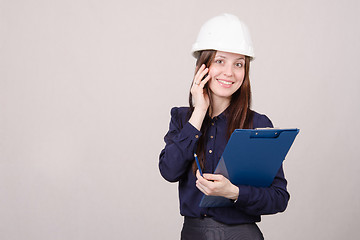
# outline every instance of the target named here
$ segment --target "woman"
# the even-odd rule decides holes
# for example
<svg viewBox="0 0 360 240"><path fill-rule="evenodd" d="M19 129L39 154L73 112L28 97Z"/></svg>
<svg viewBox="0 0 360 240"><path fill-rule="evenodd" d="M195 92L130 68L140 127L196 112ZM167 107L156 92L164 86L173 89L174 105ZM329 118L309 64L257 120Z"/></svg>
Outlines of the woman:
<svg viewBox="0 0 360 240"><path fill-rule="evenodd" d="M225 14L211 19L202 26L196 42L193 46L193 55L197 58L196 69L190 92L189 102L190 107L172 108L171 113L171 120L169 130L164 139L166 144L160 155L159 168L163 177L170 182L179 182L180 213L184 216L184 223L180 239L263 239L263 235L255 223L261 220L260 216L266 214L273 214L285 210L289 199L289 194L286 189L287 183L281 166L271 186L263 188L241 185L236 186L223 176L218 174L212 174L223 152L229 138L234 129L241 128L245 129L256 128L273 127L271 121L265 116L250 110L251 94L250 88L249 73L250 62L254 56L251 40L246 27L236 16ZM229 207L200 208L199 204L203 194L224 197L233 200L233 206ZM201 176L194 159L194 153L197 154L204 174Z"/></svg>

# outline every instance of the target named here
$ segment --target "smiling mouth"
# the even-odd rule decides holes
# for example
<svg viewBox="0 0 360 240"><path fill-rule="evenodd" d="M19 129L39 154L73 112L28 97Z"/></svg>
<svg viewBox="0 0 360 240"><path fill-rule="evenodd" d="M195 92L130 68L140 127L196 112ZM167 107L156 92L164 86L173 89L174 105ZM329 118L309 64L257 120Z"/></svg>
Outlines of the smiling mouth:
<svg viewBox="0 0 360 240"><path fill-rule="evenodd" d="M231 85L235 83L231 81L220 80L222 79L216 79L217 81L221 83L227 85Z"/></svg>

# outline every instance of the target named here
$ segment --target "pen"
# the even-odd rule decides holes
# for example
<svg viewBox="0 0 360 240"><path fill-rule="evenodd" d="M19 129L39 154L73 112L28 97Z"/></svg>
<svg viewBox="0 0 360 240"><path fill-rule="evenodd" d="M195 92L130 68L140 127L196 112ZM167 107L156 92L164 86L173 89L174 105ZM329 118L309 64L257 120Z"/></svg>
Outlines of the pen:
<svg viewBox="0 0 360 240"><path fill-rule="evenodd" d="M201 176L203 176L203 175L199 161L197 157L197 155L198 154L194 153L195 160L198 168Z"/></svg>

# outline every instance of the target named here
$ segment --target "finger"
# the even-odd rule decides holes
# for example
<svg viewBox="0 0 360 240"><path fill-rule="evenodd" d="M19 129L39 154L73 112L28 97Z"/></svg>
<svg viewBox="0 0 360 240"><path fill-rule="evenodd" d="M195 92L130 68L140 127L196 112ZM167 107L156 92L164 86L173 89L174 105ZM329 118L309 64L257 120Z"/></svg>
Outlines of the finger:
<svg viewBox="0 0 360 240"><path fill-rule="evenodd" d="M204 88L205 84L211 79L211 76L209 75L201 81L199 85L201 88Z"/></svg>
<svg viewBox="0 0 360 240"><path fill-rule="evenodd" d="M207 179L205 180L214 181L220 181L224 179L223 175L219 174L203 174L203 178Z"/></svg>
<svg viewBox="0 0 360 240"><path fill-rule="evenodd" d="M198 77L201 73L206 67L206 65L204 64L202 64L196 73L194 77L196 77L194 78Z"/></svg>
<svg viewBox="0 0 360 240"><path fill-rule="evenodd" d="M198 181L196 181L196 186L200 191L206 195L208 195L209 194L207 190L206 191L207 188Z"/></svg>
<svg viewBox="0 0 360 240"><path fill-rule="evenodd" d="M198 169L196 172L196 175L197 179L202 178L202 175L201 177L200 173Z"/></svg>
<svg viewBox="0 0 360 240"><path fill-rule="evenodd" d="M207 181L204 183L203 184L200 180L196 181L196 185L200 191L207 195L219 195L217 194L218 190L218 186L213 182Z"/></svg>
<svg viewBox="0 0 360 240"><path fill-rule="evenodd" d="M199 78L200 82L204 80L205 75L208 74L209 70L210 69L207 68L203 69L199 76Z"/></svg>
<svg viewBox="0 0 360 240"><path fill-rule="evenodd" d="M195 74L194 80L194 84L199 85L200 85L200 83L204 80L204 76L208 73L209 69L203 64L200 68L196 75Z"/></svg>
<svg viewBox="0 0 360 240"><path fill-rule="evenodd" d="M196 186L203 194L207 195L207 193L197 184Z"/></svg>
<svg viewBox="0 0 360 240"><path fill-rule="evenodd" d="M200 78L202 72L203 72L206 67L205 64L202 64L198 70L194 77L193 83L197 85L198 85L198 82L199 84L201 80L201 76Z"/></svg>
<svg viewBox="0 0 360 240"><path fill-rule="evenodd" d="M202 189L208 193L210 193L212 188L214 188L216 183L212 182L214 181L209 181L206 179L200 176L200 178L198 178L197 183L198 184L200 185Z"/></svg>
<svg viewBox="0 0 360 240"><path fill-rule="evenodd" d="M207 187L207 185L211 182L209 181L202 176L200 174L198 170L196 174L197 180L197 182L201 184L203 187Z"/></svg>

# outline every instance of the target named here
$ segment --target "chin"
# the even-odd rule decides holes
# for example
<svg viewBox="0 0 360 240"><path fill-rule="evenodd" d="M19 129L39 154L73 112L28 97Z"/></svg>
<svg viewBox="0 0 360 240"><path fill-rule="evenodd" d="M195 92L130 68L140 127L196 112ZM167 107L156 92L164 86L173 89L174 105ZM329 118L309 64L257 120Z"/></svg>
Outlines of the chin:
<svg viewBox="0 0 360 240"><path fill-rule="evenodd" d="M214 95L221 98L227 98L225 99L231 98L231 97L234 92L232 90L229 94L229 92L224 92L214 91L213 94Z"/></svg>

